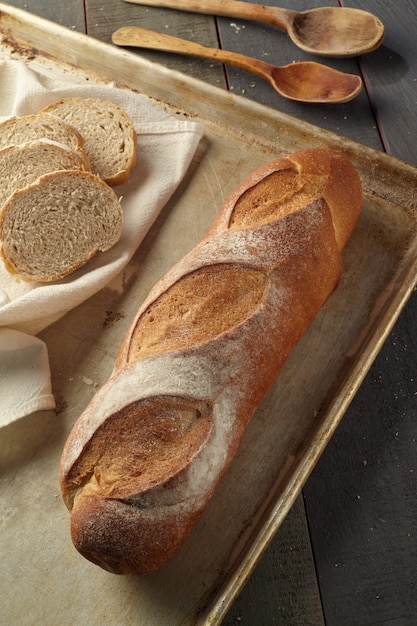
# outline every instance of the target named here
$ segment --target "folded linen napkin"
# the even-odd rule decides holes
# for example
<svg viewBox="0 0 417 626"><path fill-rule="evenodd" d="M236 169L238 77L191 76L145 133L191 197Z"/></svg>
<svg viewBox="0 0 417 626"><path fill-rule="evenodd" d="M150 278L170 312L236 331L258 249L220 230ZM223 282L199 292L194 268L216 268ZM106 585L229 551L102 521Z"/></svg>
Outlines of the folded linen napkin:
<svg viewBox="0 0 417 626"><path fill-rule="evenodd" d="M0 428L32 412L54 408L55 403L51 387L46 345L35 335L105 286L126 266L157 216L185 175L203 133L202 126L195 122L175 119L147 97L117 88L113 85L84 85L68 83L32 69L20 61L0 61L0 119L34 113L56 99L75 96L99 98L112 101L122 107L131 117L138 135L138 147L137 164L128 182L114 188L121 199L124 215L124 225L120 240L111 250L95 257L85 266L64 279L51 284L30 285L10 277L0 260Z"/></svg>

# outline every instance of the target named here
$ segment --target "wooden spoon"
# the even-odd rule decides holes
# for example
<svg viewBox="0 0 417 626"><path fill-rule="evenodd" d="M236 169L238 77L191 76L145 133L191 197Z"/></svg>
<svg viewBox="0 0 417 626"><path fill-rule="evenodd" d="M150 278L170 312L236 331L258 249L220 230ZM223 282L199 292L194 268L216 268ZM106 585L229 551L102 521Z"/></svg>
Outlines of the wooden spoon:
<svg viewBox="0 0 417 626"><path fill-rule="evenodd" d="M281 96L298 101L313 103L340 103L349 101L358 94L362 86L362 79L358 76L344 73L315 62L302 62L294 63L284 66L275 66L260 60L251 58L240 54L207 47L203 45L138 27L122 27L112 34L113 43L120 46L131 46L198 56L229 64L256 74L269 82Z"/></svg>
<svg viewBox="0 0 417 626"><path fill-rule="evenodd" d="M301 12L282 8L254 4L237 0L125 0L126 2L143 5L164 7L205 14L218 15L263 22L277 27L287 32L294 43L300 48L310 53L325 56L354 56L371 52L380 46L384 37L384 27L381 21L371 13L360 9L340 7L321 7Z"/></svg>

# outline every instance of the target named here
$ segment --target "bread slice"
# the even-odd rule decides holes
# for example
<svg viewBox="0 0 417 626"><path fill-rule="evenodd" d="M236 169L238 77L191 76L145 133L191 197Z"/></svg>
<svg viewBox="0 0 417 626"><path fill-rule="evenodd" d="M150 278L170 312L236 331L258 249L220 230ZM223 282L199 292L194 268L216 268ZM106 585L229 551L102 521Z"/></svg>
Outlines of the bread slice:
<svg viewBox="0 0 417 626"><path fill-rule="evenodd" d="M48 282L60 279L83 265L99 251L105 251L112 247L119 239L122 227L122 209L115 192L99 177L87 172L71 170L54 172L43 175L34 183L14 192L4 204L0 214L0 254L8 271L28 282Z"/></svg>
<svg viewBox="0 0 417 626"><path fill-rule="evenodd" d="M132 121L125 111L112 102L91 98L72 97L59 100L47 106L43 111L57 116L75 127L84 138L85 142L84 148L89 158L92 172L101 176L108 184L115 185L126 181L136 161L137 136Z"/></svg>
<svg viewBox="0 0 417 626"><path fill-rule="evenodd" d="M86 170L85 162L76 152L64 145L48 140L41 139L17 145L11 145L0 150L0 171L2 175L0 179L0 208L13 192L34 182L42 175L56 170Z"/></svg>
<svg viewBox="0 0 417 626"><path fill-rule="evenodd" d="M0 123L0 149L4 148L10 145L16 145L40 139L48 139L62 144L67 146L77 153L85 162L86 169L89 168L88 160L83 148L84 140L80 133L73 127L59 118L50 114L41 112L41 113L18 117L13 117Z"/></svg>

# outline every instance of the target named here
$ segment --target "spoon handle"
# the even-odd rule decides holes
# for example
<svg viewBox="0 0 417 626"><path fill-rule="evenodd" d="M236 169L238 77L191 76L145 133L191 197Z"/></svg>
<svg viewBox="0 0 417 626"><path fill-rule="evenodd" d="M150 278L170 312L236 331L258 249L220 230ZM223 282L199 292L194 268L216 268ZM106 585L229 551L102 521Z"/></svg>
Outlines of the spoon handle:
<svg viewBox="0 0 417 626"><path fill-rule="evenodd" d="M139 27L122 27L113 33L112 38L112 42L117 45L124 46L130 46L144 48L177 53L187 55L198 56L234 66L256 74L270 82L273 66L263 61L232 52L221 49L213 48L194 42L178 38L165 34L149 30Z"/></svg>
<svg viewBox="0 0 417 626"><path fill-rule="evenodd" d="M123 0L129 3L175 9L202 14L224 16L263 22L278 27L286 32L296 11L286 9L245 2L238 0L130 0Z"/></svg>

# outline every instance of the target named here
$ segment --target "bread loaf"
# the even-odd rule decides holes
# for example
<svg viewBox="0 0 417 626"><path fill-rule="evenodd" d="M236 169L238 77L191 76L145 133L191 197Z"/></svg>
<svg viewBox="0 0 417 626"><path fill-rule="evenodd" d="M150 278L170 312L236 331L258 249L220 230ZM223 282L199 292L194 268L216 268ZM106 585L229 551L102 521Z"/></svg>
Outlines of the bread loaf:
<svg viewBox="0 0 417 626"><path fill-rule="evenodd" d="M42 111L57 116L77 129L85 140L84 149L88 156L92 172L99 175L110 185L120 184L126 181L136 162L137 136L132 121L126 112L112 102L91 98L70 97L51 103Z"/></svg>
<svg viewBox="0 0 417 626"><path fill-rule="evenodd" d="M17 190L7 199L0 212L0 255L8 271L28 282L48 282L60 279L82 266L98 252L108 250L119 240L122 227L122 209L114 190L98 177L88 172L73 170L59 170L40 176L35 182L22 189Z"/></svg>
<svg viewBox="0 0 417 626"><path fill-rule="evenodd" d="M13 117L0 123L0 149L4 148L11 145L16 145L40 139L48 139L67 146L77 153L83 159L86 169L89 169L89 165L88 160L83 148L84 140L80 133L73 127L57 117L41 111L40 113L18 117Z"/></svg>
<svg viewBox="0 0 417 626"><path fill-rule="evenodd" d="M361 207L360 175L342 154L326 149L311 149L271 162L254 171L224 203L210 231L194 249L154 286L132 323L122 343L112 376L94 397L72 429L63 451L60 469L61 493L70 512L73 544L84 557L113 573L151 573L164 565L180 548L208 503L231 462L253 414L278 375L288 355L338 283L341 272L341 252L355 226Z"/></svg>
<svg viewBox="0 0 417 626"><path fill-rule="evenodd" d="M60 170L86 170L86 162L80 155L68 147L58 143L42 139L17 145L11 145L0 150L0 170L2 174L0 181L0 209L11 194L17 189L22 188L36 181L38 177L49 172Z"/></svg>

